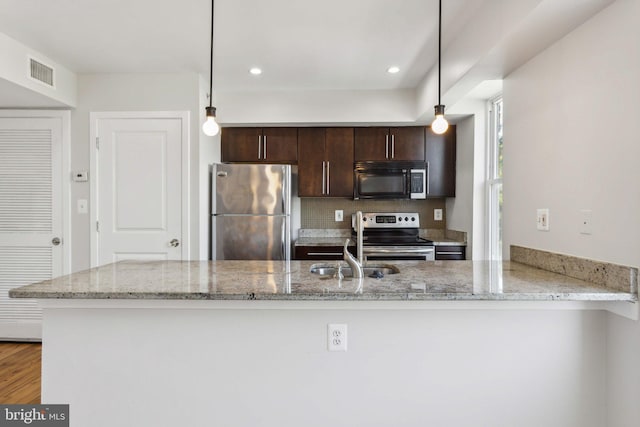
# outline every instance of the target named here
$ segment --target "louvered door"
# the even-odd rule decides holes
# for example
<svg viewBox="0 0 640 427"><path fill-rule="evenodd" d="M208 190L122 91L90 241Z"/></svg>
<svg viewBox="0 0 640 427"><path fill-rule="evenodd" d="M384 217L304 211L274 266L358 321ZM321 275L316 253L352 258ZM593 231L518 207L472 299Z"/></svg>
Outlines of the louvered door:
<svg viewBox="0 0 640 427"><path fill-rule="evenodd" d="M40 328L41 314L34 300L8 299L8 291L15 287L52 278L62 273L62 242L56 245L54 239L62 239L62 218L61 185L62 158L61 151L62 127L60 119L36 118L0 118L0 339L19 339L38 338Z"/></svg>

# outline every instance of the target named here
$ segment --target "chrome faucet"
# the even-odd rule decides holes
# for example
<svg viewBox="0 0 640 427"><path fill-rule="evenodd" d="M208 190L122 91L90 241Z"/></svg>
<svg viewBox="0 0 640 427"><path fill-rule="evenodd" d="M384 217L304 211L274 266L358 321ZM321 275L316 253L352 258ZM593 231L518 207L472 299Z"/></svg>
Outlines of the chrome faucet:
<svg viewBox="0 0 640 427"><path fill-rule="evenodd" d="M361 263L348 251L348 246L351 239L347 238L344 245L343 254L344 259L350 267L352 271L353 278L358 279L362 279L364 274Z"/></svg>
<svg viewBox="0 0 640 427"><path fill-rule="evenodd" d="M363 266L363 235L362 212L358 210L355 215L355 225L357 237L356 240L358 258L354 257L348 250L348 245L351 239L347 239L344 244L343 255L344 260L348 263L352 270L353 276L356 279L360 279L364 277Z"/></svg>
<svg viewBox="0 0 640 427"><path fill-rule="evenodd" d="M356 233L357 259L362 267L365 263L363 255L363 227L364 229L363 220L363 215L361 211L357 211L355 215L356 225Z"/></svg>

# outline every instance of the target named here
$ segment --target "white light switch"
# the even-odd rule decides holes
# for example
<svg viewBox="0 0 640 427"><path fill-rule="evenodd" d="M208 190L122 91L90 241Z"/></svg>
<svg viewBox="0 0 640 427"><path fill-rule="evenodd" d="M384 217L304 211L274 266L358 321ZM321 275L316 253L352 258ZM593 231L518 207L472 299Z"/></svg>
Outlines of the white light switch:
<svg viewBox="0 0 640 427"><path fill-rule="evenodd" d="M549 209L537 209L537 230L544 231L549 231Z"/></svg>
<svg viewBox="0 0 640 427"><path fill-rule="evenodd" d="M588 235L592 234L592 211L590 210L581 210L580 213L580 222L581 220L580 229L580 233L583 234Z"/></svg>
<svg viewBox="0 0 640 427"><path fill-rule="evenodd" d="M443 210L441 209L434 209L434 220L437 221L442 221L443 217Z"/></svg>

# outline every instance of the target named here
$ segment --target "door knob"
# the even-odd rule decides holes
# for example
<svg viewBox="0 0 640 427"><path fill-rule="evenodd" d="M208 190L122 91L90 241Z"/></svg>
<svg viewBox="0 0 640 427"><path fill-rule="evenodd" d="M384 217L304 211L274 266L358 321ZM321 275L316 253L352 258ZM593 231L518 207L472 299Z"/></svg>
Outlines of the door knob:
<svg viewBox="0 0 640 427"><path fill-rule="evenodd" d="M57 237L54 237L51 242L54 246L56 246L60 245L61 241L61 239Z"/></svg>
<svg viewBox="0 0 640 427"><path fill-rule="evenodd" d="M178 247L179 245L180 244L178 239L172 239L169 243L171 247Z"/></svg>

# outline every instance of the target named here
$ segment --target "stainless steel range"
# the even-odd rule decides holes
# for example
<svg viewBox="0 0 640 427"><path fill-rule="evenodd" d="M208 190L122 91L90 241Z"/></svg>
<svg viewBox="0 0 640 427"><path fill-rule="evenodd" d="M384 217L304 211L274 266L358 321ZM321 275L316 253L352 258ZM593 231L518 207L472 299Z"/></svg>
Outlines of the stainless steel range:
<svg viewBox="0 0 640 427"><path fill-rule="evenodd" d="M380 260L390 261L411 260L434 260L436 255L433 241L419 237L420 222L418 213L363 213L362 217L363 225L363 254L365 261ZM356 215L352 214L352 235L355 242L356 230Z"/></svg>

